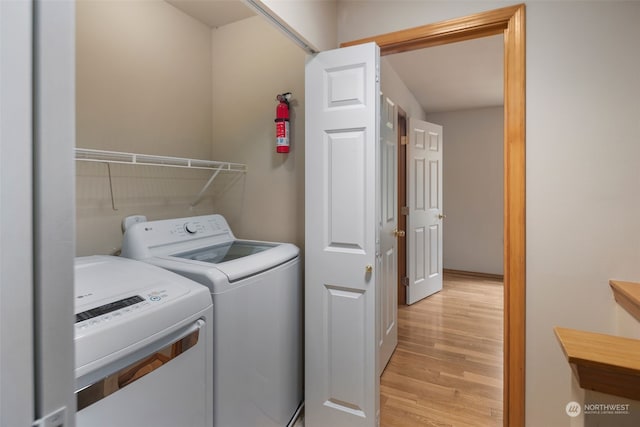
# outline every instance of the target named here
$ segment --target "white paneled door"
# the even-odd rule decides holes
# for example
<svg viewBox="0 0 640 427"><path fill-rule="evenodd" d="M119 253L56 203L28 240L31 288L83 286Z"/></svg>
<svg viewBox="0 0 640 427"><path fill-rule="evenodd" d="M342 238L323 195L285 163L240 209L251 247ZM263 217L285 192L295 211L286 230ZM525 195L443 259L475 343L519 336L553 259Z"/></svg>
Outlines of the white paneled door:
<svg viewBox="0 0 640 427"><path fill-rule="evenodd" d="M443 236L442 223L444 217L442 207L443 145L442 126L415 119L409 118L409 143L407 149L407 165L409 178L407 184L409 214L407 220L407 244L409 285L407 291L407 303L412 304L442 289L443 253Z"/></svg>
<svg viewBox="0 0 640 427"><path fill-rule="evenodd" d="M322 52L309 59L306 66L305 197L305 426L310 427L376 427L379 423L379 331L377 285L380 279L380 257L379 228L381 211L379 169L379 47L371 43L352 47Z"/></svg>
<svg viewBox="0 0 640 427"><path fill-rule="evenodd" d="M378 290L379 314L379 350L380 354L378 370L380 376L397 346L397 288L398 284L397 275L397 239L398 233L397 208L397 115L397 108L394 102L382 94L381 100L380 141L381 195L380 252L379 267L380 277Z"/></svg>

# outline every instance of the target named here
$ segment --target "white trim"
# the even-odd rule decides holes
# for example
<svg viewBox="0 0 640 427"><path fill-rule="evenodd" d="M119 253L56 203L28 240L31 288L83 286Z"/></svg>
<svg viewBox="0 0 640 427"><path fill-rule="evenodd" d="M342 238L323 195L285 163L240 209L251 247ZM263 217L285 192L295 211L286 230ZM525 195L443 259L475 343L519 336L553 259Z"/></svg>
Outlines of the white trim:
<svg viewBox="0 0 640 427"><path fill-rule="evenodd" d="M0 105L0 379L0 426L30 426L34 419L34 364L33 327L34 320L33 299L32 162L32 21L33 11L31 1L0 1Z"/></svg>

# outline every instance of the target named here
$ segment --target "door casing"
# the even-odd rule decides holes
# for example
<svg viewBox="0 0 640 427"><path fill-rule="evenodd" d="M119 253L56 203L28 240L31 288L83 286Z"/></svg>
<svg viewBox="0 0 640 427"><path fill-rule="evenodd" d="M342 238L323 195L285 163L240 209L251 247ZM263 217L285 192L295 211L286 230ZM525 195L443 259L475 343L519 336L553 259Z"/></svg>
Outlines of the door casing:
<svg viewBox="0 0 640 427"><path fill-rule="evenodd" d="M380 46L381 55L387 55L500 34L504 36L504 273L504 340L503 425L511 427L525 426L525 339L526 263L525 130L525 97L526 93L525 78L525 5L521 4L427 25L343 43L343 47L374 41Z"/></svg>

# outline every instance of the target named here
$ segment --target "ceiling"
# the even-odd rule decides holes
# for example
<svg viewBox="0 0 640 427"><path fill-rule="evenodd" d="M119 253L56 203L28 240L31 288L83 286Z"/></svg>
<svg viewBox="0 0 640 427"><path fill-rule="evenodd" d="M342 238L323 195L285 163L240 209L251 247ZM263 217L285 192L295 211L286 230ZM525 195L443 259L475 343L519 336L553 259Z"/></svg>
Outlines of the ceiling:
<svg viewBox="0 0 640 427"><path fill-rule="evenodd" d="M503 35L493 36L386 56L394 69L427 113L450 111L491 106L503 106Z"/></svg>
<svg viewBox="0 0 640 427"><path fill-rule="evenodd" d="M208 1L198 0L165 0L170 4L202 22L210 27L215 28L247 18L257 14L240 0L212 0Z"/></svg>
<svg viewBox="0 0 640 427"><path fill-rule="evenodd" d="M427 113L450 111L491 106L499 106L503 104L503 44L502 35L493 36L386 56L391 65ZM215 28L256 15L257 14L240 0L165 0L170 4L211 27Z"/></svg>

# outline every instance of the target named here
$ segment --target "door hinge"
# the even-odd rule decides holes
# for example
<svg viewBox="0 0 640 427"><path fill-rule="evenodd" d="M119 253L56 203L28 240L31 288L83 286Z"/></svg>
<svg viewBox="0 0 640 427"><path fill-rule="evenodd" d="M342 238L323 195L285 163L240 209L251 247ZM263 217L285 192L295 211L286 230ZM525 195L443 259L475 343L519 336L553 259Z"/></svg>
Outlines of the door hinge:
<svg viewBox="0 0 640 427"><path fill-rule="evenodd" d="M407 145L408 141L407 140L407 136L402 136L401 135L400 140L401 145Z"/></svg>
<svg viewBox="0 0 640 427"><path fill-rule="evenodd" d="M405 276L406 277L402 277L400 282L402 282L400 283L406 287L410 286L409 285L409 278Z"/></svg>
<svg viewBox="0 0 640 427"><path fill-rule="evenodd" d="M406 216L410 215L409 214L409 208L408 206L404 206L400 208L400 214Z"/></svg>

